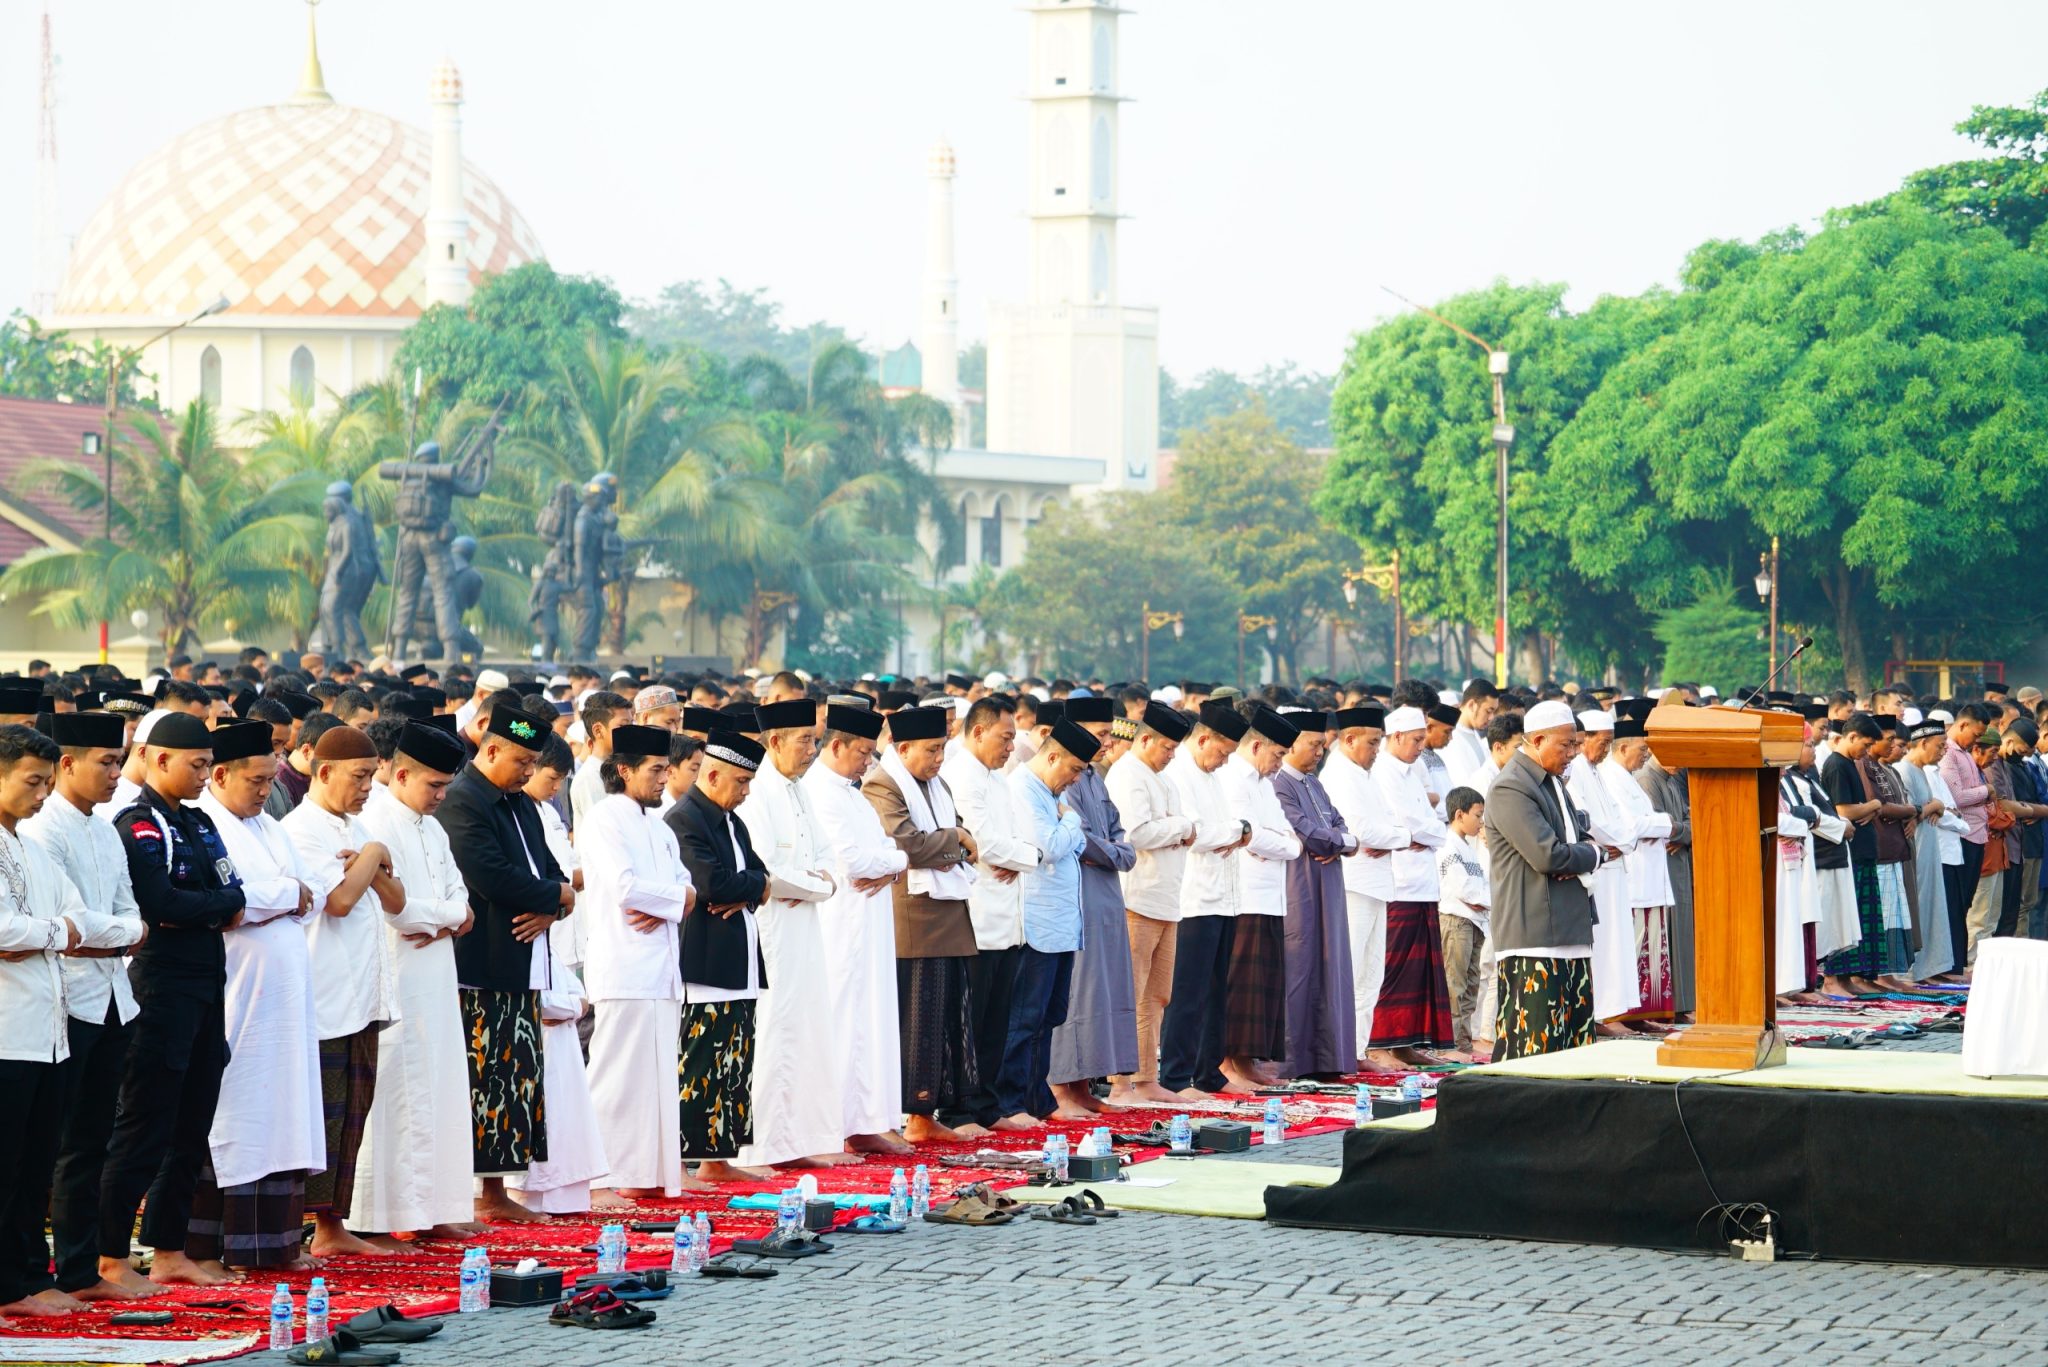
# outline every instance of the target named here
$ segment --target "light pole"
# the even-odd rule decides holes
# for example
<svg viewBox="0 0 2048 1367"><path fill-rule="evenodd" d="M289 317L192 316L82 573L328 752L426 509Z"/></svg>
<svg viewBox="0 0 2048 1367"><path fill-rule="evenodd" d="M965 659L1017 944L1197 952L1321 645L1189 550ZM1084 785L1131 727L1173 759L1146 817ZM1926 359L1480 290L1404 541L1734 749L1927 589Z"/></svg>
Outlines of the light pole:
<svg viewBox="0 0 2048 1367"><path fill-rule="evenodd" d="M1775 534L1772 539L1770 552L1759 554L1759 569L1753 583L1760 600L1769 603L1769 668L1772 675L1776 673L1778 653L1778 606L1779 540Z"/></svg>
<svg viewBox="0 0 2048 1367"><path fill-rule="evenodd" d="M84 454L90 456L97 450L104 454L103 489L103 539L111 543L111 520L114 432L120 381L128 353L127 349L113 348L109 353L104 416L104 434L96 444L89 438L84 444ZM138 356L150 346L187 326L224 311L231 305L229 299L224 294L196 314L159 332L132 350ZM99 624L99 663L108 663L108 623L103 616Z"/></svg>
<svg viewBox="0 0 2048 1367"><path fill-rule="evenodd" d="M1497 536L1495 649L1496 684L1504 688L1508 680L1508 453L1516 432L1506 417L1504 383L1509 367L1510 353L1497 348L1460 325L1382 286L1386 292L1431 320L1443 325L1487 352L1493 404L1493 437L1496 455Z"/></svg>
<svg viewBox="0 0 2048 1367"><path fill-rule="evenodd" d="M1149 683L1149 636L1152 631L1171 625L1177 640L1184 636L1184 614L1176 611L1156 611L1150 608L1149 600L1141 604L1141 660L1140 677Z"/></svg>
<svg viewBox="0 0 2048 1367"><path fill-rule="evenodd" d="M1269 644L1276 640L1277 618L1240 612L1237 618L1237 686L1241 692L1245 685L1244 641L1247 633L1264 629Z"/></svg>
<svg viewBox="0 0 2048 1367"><path fill-rule="evenodd" d="M1357 583L1369 583L1391 602L1394 610L1394 646L1392 664L1395 684L1404 681L1407 627L1402 602L1400 576L1401 553L1397 547L1386 565L1365 567L1344 573L1343 590L1348 605L1355 607L1357 602Z"/></svg>

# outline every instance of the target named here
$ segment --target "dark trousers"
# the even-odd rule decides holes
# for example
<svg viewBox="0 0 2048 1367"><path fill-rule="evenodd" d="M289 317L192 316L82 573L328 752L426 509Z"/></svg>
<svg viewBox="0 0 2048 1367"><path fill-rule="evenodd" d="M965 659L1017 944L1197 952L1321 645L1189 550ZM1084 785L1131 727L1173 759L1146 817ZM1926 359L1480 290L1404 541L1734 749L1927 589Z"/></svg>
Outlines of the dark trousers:
<svg viewBox="0 0 2048 1367"><path fill-rule="evenodd" d="M0 1059L0 1305L53 1287L44 1218L65 1103L66 1070L63 1064Z"/></svg>
<svg viewBox="0 0 2048 1367"><path fill-rule="evenodd" d="M1160 1084L1174 1092L1193 1086L1208 1091L1221 1091L1226 1083L1220 1067L1223 1061L1229 966L1234 940L1235 918L1223 916L1195 916L1179 921L1172 993L1162 1023Z"/></svg>
<svg viewBox="0 0 2048 1367"><path fill-rule="evenodd" d="M1959 841L1964 862L1955 869L1955 897L1949 904L1952 943L1955 954L1955 972L1967 971L1969 938L1967 913L1980 879L1986 846L1965 840Z"/></svg>
<svg viewBox="0 0 2048 1367"><path fill-rule="evenodd" d="M2011 937L2020 932L2019 919L2023 887L2024 862L2009 865L2001 887L2001 902L1999 918L1992 934L1999 937Z"/></svg>
<svg viewBox="0 0 2048 1367"><path fill-rule="evenodd" d="M1945 865L1941 868L1946 914L1953 935L1960 933L1966 937L1968 899L1961 894L1964 865ZM1953 961L1950 971L1961 972L1967 969L1966 947L1967 939L1957 940L1952 939Z"/></svg>
<svg viewBox="0 0 2048 1367"><path fill-rule="evenodd" d="M970 1123L987 1126L1009 1113L1001 1109L996 1088L1008 1036L1010 1015L1021 947L980 951L968 960L969 990L972 1013L971 1032L977 1067L977 1086L958 1108L941 1107L935 1117L940 1124L952 1127Z"/></svg>
<svg viewBox="0 0 2048 1367"><path fill-rule="evenodd" d="M139 1233L144 1246L180 1252L184 1250L194 1190L209 1153L208 1142L227 1054L222 1003L160 993L146 997L124 1068L114 1125L106 1157L100 1201L100 1255L119 1259L129 1256L137 1206L148 1198Z"/></svg>
<svg viewBox="0 0 2048 1367"><path fill-rule="evenodd" d="M115 1003L110 1002L104 1023L69 1020L70 1109L64 1124L54 1172L50 1219L55 1246L56 1286L69 1293L94 1285L100 1278L98 1268L102 1179L132 1027L121 1023Z"/></svg>
<svg viewBox="0 0 2048 1367"><path fill-rule="evenodd" d="M1026 945L1019 949L1007 1034L996 1091L999 1112L1004 1115L1024 1113L1043 1117L1056 1107L1048 1083L1052 1032L1066 1020L1074 952L1045 953Z"/></svg>

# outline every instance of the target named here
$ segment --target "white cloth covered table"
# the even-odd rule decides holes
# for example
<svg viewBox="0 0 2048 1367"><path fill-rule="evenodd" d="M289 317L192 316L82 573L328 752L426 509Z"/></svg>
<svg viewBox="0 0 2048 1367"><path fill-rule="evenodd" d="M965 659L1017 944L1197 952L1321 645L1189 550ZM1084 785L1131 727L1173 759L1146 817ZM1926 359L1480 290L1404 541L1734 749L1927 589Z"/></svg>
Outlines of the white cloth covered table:
<svg viewBox="0 0 2048 1367"><path fill-rule="evenodd" d="M2048 942L1996 936L1980 941L1973 971L1962 1049L1963 1072L1969 1076L2048 1076Z"/></svg>

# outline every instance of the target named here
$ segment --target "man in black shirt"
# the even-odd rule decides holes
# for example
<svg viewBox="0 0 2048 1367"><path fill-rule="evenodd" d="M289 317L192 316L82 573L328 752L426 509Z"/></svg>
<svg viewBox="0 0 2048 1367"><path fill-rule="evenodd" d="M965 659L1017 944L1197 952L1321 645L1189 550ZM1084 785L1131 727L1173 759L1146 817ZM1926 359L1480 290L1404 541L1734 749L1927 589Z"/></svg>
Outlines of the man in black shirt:
<svg viewBox="0 0 2048 1367"><path fill-rule="evenodd" d="M140 798L112 821L124 847L137 906L151 932L132 962L131 979L140 1012L126 1063L101 1191L100 1268L102 1279L132 1293L148 1293L149 1282L215 1285L225 1279L186 1258L184 1250L193 1192L209 1153L208 1140L226 1060L223 932L238 924L245 904L240 882L211 819L196 804L212 772L211 732L195 715L171 714L158 717L142 749L144 783ZM147 1282L128 1263L137 1206L147 1191L141 1241L156 1251Z"/></svg>

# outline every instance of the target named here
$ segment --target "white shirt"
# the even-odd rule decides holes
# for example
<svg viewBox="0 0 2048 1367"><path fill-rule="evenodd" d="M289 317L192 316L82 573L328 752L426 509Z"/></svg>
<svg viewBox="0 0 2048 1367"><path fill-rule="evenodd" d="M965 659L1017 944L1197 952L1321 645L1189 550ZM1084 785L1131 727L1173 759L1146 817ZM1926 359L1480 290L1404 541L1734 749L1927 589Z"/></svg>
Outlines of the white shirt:
<svg viewBox="0 0 2048 1367"><path fill-rule="evenodd" d="M1136 852L1134 867L1119 875L1126 909L1149 919L1172 922L1180 920L1180 892L1187 856L1186 840L1199 831L1172 782L1162 773L1153 771L1134 751L1125 754L1109 767L1104 783L1125 828L1126 838ZM1218 826L1211 837L1227 833L1225 844L1238 839L1238 828Z"/></svg>
<svg viewBox="0 0 2048 1367"><path fill-rule="evenodd" d="M135 803L141 797L141 785L123 776L118 779L114 795L106 802L95 806L93 815L108 822Z"/></svg>
<svg viewBox="0 0 2048 1367"><path fill-rule="evenodd" d="M798 783L784 775L771 763L764 764L757 773L748 796L734 814L746 825L755 850L767 867L769 900L791 903L827 901L836 891L836 882L827 871L831 863L823 834Z"/></svg>
<svg viewBox="0 0 2048 1367"><path fill-rule="evenodd" d="M1037 870L1043 855L1018 816L1009 784L963 748L942 763L940 774L953 799L957 818L973 837L979 851L975 866L978 875L969 890L968 905L978 950L999 950L1024 944L1022 877L1005 882L991 875L999 868L1023 875Z"/></svg>
<svg viewBox="0 0 2048 1367"><path fill-rule="evenodd" d="M0 869L12 869L12 876L0 876L0 952L30 951L27 959L0 962L0 1059L57 1064L68 1059L68 1028L61 960L69 940L68 918L86 944L94 944L126 930L90 912L66 876L40 847L0 828ZM17 897L16 880L25 896Z"/></svg>
<svg viewBox="0 0 2048 1367"><path fill-rule="evenodd" d="M1333 748L1320 776L1326 793L1363 849L1389 851L1385 856L1360 855L1340 860L1346 891L1386 902L1393 898L1395 884L1392 852L1406 849L1413 842L1408 829L1392 811L1370 770L1362 768L1339 748Z"/></svg>
<svg viewBox="0 0 2048 1367"><path fill-rule="evenodd" d="M1208 915L1237 916L1242 908L1236 863L1243 850L1222 848L1241 839L1242 828L1221 778L1221 770L1205 773L1194 760L1192 750L1184 745L1168 765L1165 773L1178 791L1183 807L1196 822L1201 837L1189 851L1183 870L1180 908L1182 918ZM1227 830L1228 840L1219 839Z"/></svg>
<svg viewBox="0 0 2048 1367"><path fill-rule="evenodd" d="M1945 810L1936 822L1941 864L1945 866L1961 865L1963 861L1961 836L1968 830L1968 821L1958 813L1954 796L1941 773L1938 764L1920 766L1931 790L1931 797L1943 803Z"/></svg>
<svg viewBox="0 0 2048 1367"><path fill-rule="evenodd" d="M1668 907L1676 900L1669 878L1667 839L1674 827L1670 815L1658 811L1632 773L1624 768L1611 752L1597 768L1619 815L1627 822L1636 842L1623 857L1632 908Z"/></svg>
<svg viewBox="0 0 2048 1367"><path fill-rule="evenodd" d="M1403 763L1388 749L1381 749L1371 772L1390 814L1408 830L1411 842L1433 848L1422 850L1402 850L1390 855L1394 888L1391 901L1438 903L1441 889L1434 850L1446 841L1449 831L1428 798L1422 762Z"/></svg>
<svg viewBox="0 0 2048 1367"><path fill-rule="evenodd" d="M369 1026L398 1020L394 957L382 923L387 917L377 893L369 888L345 917L328 915L326 901L347 874L340 852L359 850L372 839L354 816L332 814L310 796L278 823L293 841L315 896L315 906L305 923L316 993L317 1030L322 1041L346 1037Z"/></svg>
<svg viewBox="0 0 2048 1367"><path fill-rule="evenodd" d="M585 886L576 915L587 931L583 976L589 1000L680 1000L679 928L693 889L673 831L653 812L623 793L606 796L578 817L577 850L584 862ZM628 922L627 911L643 912L663 922L654 931L641 933Z"/></svg>
<svg viewBox="0 0 2048 1367"><path fill-rule="evenodd" d="M570 824L579 830L586 812L606 798L601 773L602 758L592 752L582 760L569 783Z"/></svg>
<svg viewBox="0 0 2048 1367"><path fill-rule="evenodd" d="M1237 862L1240 913L1285 917L1287 864L1301 854L1301 842L1280 804L1271 779L1261 775L1239 751L1218 770L1233 815L1251 824L1251 838Z"/></svg>
<svg viewBox="0 0 2048 1367"><path fill-rule="evenodd" d="M438 822L427 820L384 788L374 791L357 821L368 836L384 844L391 854L392 869L406 892L406 905L400 913L385 917L391 935L434 933L459 927L469 916L468 894L445 832Z"/></svg>
<svg viewBox="0 0 2048 1367"><path fill-rule="evenodd" d="M108 820L83 811L59 795L51 795L37 815L18 825L20 835L40 848L67 876L89 911L117 922L123 948L141 940L144 929L132 890L126 857L120 838ZM124 958L85 958L65 956L62 961L66 1007L73 1018L95 1024L105 1022L111 1005L124 1025L138 1014Z"/></svg>
<svg viewBox="0 0 2048 1367"><path fill-rule="evenodd" d="M1439 908L1441 914L1456 916L1469 921L1485 932L1489 925L1490 896L1486 853L1479 843L1451 831L1437 856L1441 888Z"/></svg>
<svg viewBox="0 0 2048 1367"><path fill-rule="evenodd" d="M1453 729L1450 740L1441 753L1454 785L1472 787L1471 776L1482 766L1490 763L1490 751L1483 730L1469 728L1462 721Z"/></svg>

